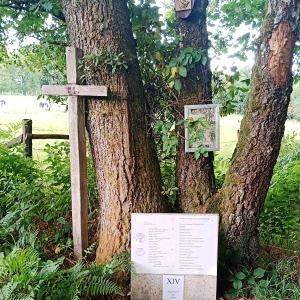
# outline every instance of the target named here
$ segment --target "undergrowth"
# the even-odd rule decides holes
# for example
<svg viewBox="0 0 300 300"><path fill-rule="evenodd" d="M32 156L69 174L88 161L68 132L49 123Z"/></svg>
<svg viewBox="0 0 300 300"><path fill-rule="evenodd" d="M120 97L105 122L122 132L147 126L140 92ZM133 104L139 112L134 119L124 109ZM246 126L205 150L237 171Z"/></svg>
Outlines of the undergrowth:
<svg viewBox="0 0 300 300"><path fill-rule="evenodd" d="M26 157L22 144L10 145L6 144L16 135L23 123L19 123L9 124L6 129L0 129L0 271L0 300L44 299L49 300L57 300L64 299L68 300L83 299L88 296L108 294L124 295L112 277L117 272L130 272L131 265L128 253L123 253L115 257L109 264L99 265L88 263L85 259L75 262L72 255L71 216L71 196L69 146L68 141L51 146L47 144L44 151L47 155L43 161L36 161ZM98 212L99 214L96 183L91 157L88 157L89 224L89 231L92 235L96 231Z"/></svg>

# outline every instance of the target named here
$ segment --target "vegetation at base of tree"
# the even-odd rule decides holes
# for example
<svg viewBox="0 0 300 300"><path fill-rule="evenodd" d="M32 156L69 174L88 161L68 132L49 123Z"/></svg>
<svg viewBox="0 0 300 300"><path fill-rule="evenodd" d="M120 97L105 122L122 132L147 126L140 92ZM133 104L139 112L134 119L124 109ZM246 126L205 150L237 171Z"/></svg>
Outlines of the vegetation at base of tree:
<svg viewBox="0 0 300 300"><path fill-rule="evenodd" d="M104 265L91 264L88 259L94 252L95 242L86 250L86 258L77 262L72 257L71 214L69 147L67 142L60 143L53 146L46 145L45 150L47 157L42 161L37 161L24 157L25 153L21 144L8 148L2 144L11 140L22 126L22 122L8 125L6 129L0 129L0 272L0 300L25 299L47 299L51 300L70 299L82 299L86 296L113 294L124 295L112 277L119 272L131 272L130 258L128 253L122 253L113 258L108 264ZM98 213L97 204L97 195L94 171L90 156L88 160L89 194L89 229L91 236L96 230Z"/></svg>
<svg viewBox="0 0 300 300"><path fill-rule="evenodd" d="M24 299L41 300L58 300L63 299L70 300L83 299L88 296L93 296L109 294L124 295L122 291L114 281L112 276L119 272L131 272L131 267L130 258L128 253L122 253L114 257L107 265L89 264L84 260L79 260L71 267L67 269L62 268L65 257L60 257L54 260L43 261L40 256L40 251L33 247L25 245L20 248L14 247L11 252L6 255L0 252L0 300Z"/></svg>
<svg viewBox="0 0 300 300"><path fill-rule="evenodd" d="M228 280L232 285L227 294L232 298L242 297L245 299L251 299L260 300L275 299L279 300L286 299L294 300L299 299L300 295L299 276L299 257L293 257L289 258L284 258L271 264L270 265L268 270L258 267L252 271L244 267L239 271L232 274L228 277Z"/></svg>

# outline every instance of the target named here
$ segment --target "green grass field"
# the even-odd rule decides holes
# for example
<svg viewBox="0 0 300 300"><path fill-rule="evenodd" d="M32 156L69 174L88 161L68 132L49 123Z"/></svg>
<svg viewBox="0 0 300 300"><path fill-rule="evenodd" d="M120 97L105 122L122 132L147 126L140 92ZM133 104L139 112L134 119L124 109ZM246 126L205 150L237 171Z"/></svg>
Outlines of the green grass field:
<svg viewBox="0 0 300 300"><path fill-rule="evenodd" d="M32 119L33 134L49 133L56 134L68 134L68 113L62 113L57 111L57 107L54 103L50 111L44 109L39 107L39 103L46 100L37 100L37 97L25 96L7 96L1 95L0 100L4 99L6 103L1 109L0 105L0 125L3 130L6 124L22 121L24 119ZM57 140L48 139L44 140L35 139L33 142L33 157L37 159L40 158L44 158L43 149L47 143L54 144Z"/></svg>
<svg viewBox="0 0 300 300"><path fill-rule="evenodd" d="M66 113L57 112L57 106L53 105L50 111L44 109L39 107L39 103L45 100L37 100L37 97L25 96L8 96L2 95L0 98L6 101L6 105L4 105L2 109L0 105L0 125L3 129L5 124L7 124L20 121L24 119L32 119L33 125L33 133L43 133L64 134L68 134L68 114ZM220 125L220 138L221 150L217 152L221 156L231 156L237 142L237 132L240 126L239 120L243 119L241 115L232 115L227 117L221 118ZM44 158L43 150L46 143L53 144L56 140L33 140L33 154L34 158ZM286 125L286 134L291 134L294 132L300 135L300 123L293 120L287 120Z"/></svg>

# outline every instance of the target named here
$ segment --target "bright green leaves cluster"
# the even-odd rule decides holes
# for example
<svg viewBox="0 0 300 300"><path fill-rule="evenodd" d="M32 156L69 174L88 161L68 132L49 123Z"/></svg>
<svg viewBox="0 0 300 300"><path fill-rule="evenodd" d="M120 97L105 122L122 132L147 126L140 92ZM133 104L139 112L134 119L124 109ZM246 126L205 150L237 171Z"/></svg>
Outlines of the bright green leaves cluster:
<svg viewBox="0 0 300 300"><path fill-rule="evenodd" d="M235 298L239 296L248 297L250 289L252 294L257 294L261 295L265 294L264 291L268 286L276 280L278 275L275 270L267 271L261 268L258 268L253 271L253 273L248 270L247 268L243 267L242 271L236 273L229 276L228 279L232 284L233 287L230 289L228 293L230 297Z"/></svg>
<svg viewBox="0 0 300 300"><path fill-rule="evenodd" d="M284 271L279 268L279 263L275 263L275 269L268 271L264 269L260 268L256 268L253 272L244 267L238 272L229 276L228 280L232 283L232 287L227 294L232 298L241 297L249 299L252 299L255 294L256 298L254 299L299 299L300 291L298 285L293 282L293 276L285 273L289 268L293 269L293 262L288 260L282 263L285 265L285 271L282 275L280 271ZM298 274L300 270L296 270L296 274Z"/></svg>
<svg viewBox="0 0 300 300"><path fill-rule="evenodd" d="M51 11L51 10L53 7L53 5L51 1L43 0L41 1L37 2L39 3L32 4L29 10L31 11L35 11L33 12L36 13L41 10L43 10L47 12Z"/></svg>
<svg viewBox="0 0 300 300"><path fill-rule="evenodd" d="M154 133L160 133L162 137L163 147L163 151L167 155L170 153L175 153L178 145L178 137L175 132L175 124L171 122L163 122L162 120L158 120L154 125ZM190 146L194 145L195 143L199 143L204 138L203 129L208 128L211 126L206 118L200 118L196 120L191 118L184 120L179 120L176 124L176 126L184 125L185 128L187 128L190 137L189 142ZM207 157L208 153L203 147L203 145L200 145L194 154L195 158L198 159L202 153L203 157Z"/></svg>
<svg viewBox="0 0 300 300"><path fill-rule="evenodd" d="M208 152L205 150L204 145L201 145L201 141L204 139L204 135L203 130L208 128L211 126L210 124L204 116L203 118L199 118L195 120L193 118L189 118L185 120L181 120L176 123L176 125L181 125L183 124L188 131L189 135L189 145L192 146L197 143L200 143L200 145L194 154L195 159L199 158L201 154L205 157L208 157Z"/></svg>
<svg viewBox="0 0 300 300"><path fill-rule="evenodd" d="M128 69L127 63L124 57L124 53L115 54L111 52L111 48L108 46L106 50L96 50L92 53L86 54L80 62L79 68L83 69L83 74L81 78L83 80L89 80L98 70L103 68L107 70L111 70L112 74L115 74L119 70L124 69Z"/></svg>
<svg viewBox="0 0 300 300"><path fill-rule="evenodd" d="M236 67L231 67L231 70L234 74L230 76L221 72L213 72L213 82L212 87L214 95L214 103L220 104L220 115L223 117L235 113L244 114L245 104L248 96L249 90L250 81L249 74L242 74L237 71Z"/></svg>
<svg viewBox="0 0 300 300"><path fill-rule="evenodd" d="M238 26L246 20L246 24L252 24L253 27L261 25L264 7L265 7L265 1L261 0L240 0L236 1L227 1L222 3L224 3L221 8L221 12L214 14L214 20L221 19L222 24L223 23L229 26Z"/></svg>
<svg viewBox="0 0 300 300"><path fill-rule="evenodd" d="M174 87L176 91L180 91L182 85L180 77L187 77L188 71L194 68L196 64L201 61L202 64L205 65L207 61L207 55L206 50L197 50L192 47L188 47L183 50L178 57L173 58L170 62L165 72L166 76L169 76L168 81L170 89Z"/></svg>
<svg viewBox="0 0 300 300"><path fill-rule="evenodd" d="M154 125L154 132L156 133L160 133L162 136L163 150L166 154L166 155L170 153L175 153L178 143L178 139L176 134L175 133L175 127L173 123L171 122L163 122L162 120L158 120Z"/></svg>

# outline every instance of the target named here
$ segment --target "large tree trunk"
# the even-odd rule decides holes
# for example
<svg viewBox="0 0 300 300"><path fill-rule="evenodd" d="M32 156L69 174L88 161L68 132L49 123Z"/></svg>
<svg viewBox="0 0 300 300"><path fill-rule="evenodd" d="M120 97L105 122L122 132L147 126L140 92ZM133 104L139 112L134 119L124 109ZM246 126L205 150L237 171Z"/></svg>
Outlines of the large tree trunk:
<svg viewBox="0 0 300 300"><path fill-rule="evenodd" d="M213 166L213 152L209 153L209 157L205 159L202 155L197 161L192 153L185 153L185 142L182 138L179 142L176 159L176 180L178 191L179 205L183 212L192 213L202 212L206 201L213 195L215 188L215 180ZM208 59L205 65L200 62L188 73L188 77L183 82L179 97L179 101L176 107L176 121L184 119L183 113L185 105L208 104L212 104L211 73ZM193 47L197 50L208 49L208 38L206 22L206 8L209 1L195 0L193 11L188 18L184 19L177 18L177 33L183 37L183 41L179 45L178 53L188 47ZM180 125L176 129L180 136L184 136L184 126Z"/></svg>
<svg viewBox="0 0 300 300"><path fill-rule="evenodd" d="M221 244L225 247L242 251L242 262L252 264L258 253L258 223L280 148L285 126L286 116L292 90L292 78L291 74L292 58L296 37L299 33L300 0L269 0L261 36L257 42L258 50L255 65L253 69L251 87L244 117L241 123L241 128L238 143L222 189L208 208L207 212L221 212Z"/></svg>
<svg viewBox="0 0 300 300"><path fill-rule="evenodd" d="M113 256L122 251L130 251L130 212L163 212L166 208L166 204L161 193L162 184L158 162L153 141L147 134L145 114L145 98L137 59L127 3L123 0L79 0L75 1L63 0L63 6L72 45L82 49L84 54L92 53L96 50L106 50L108 46L113 54L124 53L128 69L117 70L114 74L109 66L103 64L100 69L96 69L88 84L108 85L109 89L109 97L104 99L86 99L86 123L95 166L101 213L100 211L98 238L99 242L96 260L101 263L106 262Z"/></svg>

